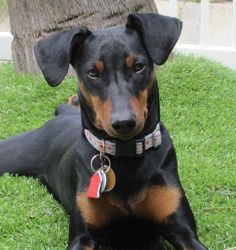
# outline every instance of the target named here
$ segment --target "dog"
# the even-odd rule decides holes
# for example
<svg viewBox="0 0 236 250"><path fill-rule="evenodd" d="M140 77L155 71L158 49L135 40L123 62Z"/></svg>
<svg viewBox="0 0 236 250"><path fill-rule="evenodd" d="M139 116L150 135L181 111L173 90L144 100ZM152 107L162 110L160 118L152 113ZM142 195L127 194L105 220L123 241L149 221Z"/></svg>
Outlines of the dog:
<svg viewBox="0 0 236 250"><path fill-rule="evenodd" d="M94 249L101 243L115 248L145 246L154 239L165 239L177 250L200 250L207 249L198 239L195 220L178 175L176 153L170 137L160 118L160 111L158 85L155 76L154 64L161 65L167 60L181 33L182 23L178 19L153 13L138 13L128 15L126 26L106 28L92 32L85 27L75 28L58 32L39 41L35 47L35 55L40 68L49 85L56 86L62 82L71 64L78 77L79 81L78 97L80 110L65 103L57 107L55 117L40 128L5 140L0 143L0 174L7 173L37 177L63 206L70 215L68 250L76 250Z"/></svg>

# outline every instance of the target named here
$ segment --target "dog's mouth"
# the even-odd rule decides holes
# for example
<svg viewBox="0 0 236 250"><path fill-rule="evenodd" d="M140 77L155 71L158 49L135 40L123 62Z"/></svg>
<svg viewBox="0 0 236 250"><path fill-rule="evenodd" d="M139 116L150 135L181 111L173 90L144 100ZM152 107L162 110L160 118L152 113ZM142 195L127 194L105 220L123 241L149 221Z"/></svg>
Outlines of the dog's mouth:
<svg viewBox="0 0 236 250"><path fill-rule="evenodd" d="M141 124L137 126L133 129L129 131L117 133L119 132L115 131L110 125L108 128L104 128L104 131L111 137L118 140L127 141L132 139L138 135L143 130L144 126L144 121L143 124Z"/></svg>
<svg viewBox="0 0 236 250"><path fill-rule="evenodd" d="M112 138L124 141L126 141L131 139L137 135L136 133L131 133L133 134L129 133L131 134L109 134Z"/></svg>

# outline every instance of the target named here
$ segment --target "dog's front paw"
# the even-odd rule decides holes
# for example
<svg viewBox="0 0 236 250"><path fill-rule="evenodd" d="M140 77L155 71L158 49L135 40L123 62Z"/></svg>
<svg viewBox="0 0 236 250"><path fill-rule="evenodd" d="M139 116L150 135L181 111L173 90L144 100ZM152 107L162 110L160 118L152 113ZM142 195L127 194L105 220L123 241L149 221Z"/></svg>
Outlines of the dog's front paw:
<svg viewBox="0 0 236 250"><path fill-rule="evenodd" d="M67 249L68 250L94 250L95 248L95 244L93 240L87 235L81 235L77 237L69 244L69 245Z"/></svg>

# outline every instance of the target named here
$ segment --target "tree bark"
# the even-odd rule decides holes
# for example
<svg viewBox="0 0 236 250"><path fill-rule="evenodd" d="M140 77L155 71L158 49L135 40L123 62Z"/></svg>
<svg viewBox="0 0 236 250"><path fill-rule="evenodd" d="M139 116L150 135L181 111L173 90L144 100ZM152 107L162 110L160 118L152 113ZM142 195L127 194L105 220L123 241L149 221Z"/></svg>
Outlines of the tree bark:
<svg viewBox="0 0 236 250"><path fill-rule="evenodd" d="M56 0L52 1L44 0L7 0L9 10L11 26L11 32L14 38L12 45L12 53L15 67L18 72L35 74L40 72L35 59L33 51L34 44L39 40L57 31L77 26L83 26L87 27L92 31L96 29L123 24L126 22L126 18L129 13L136 12L157 12L154 0L67 0Z"/></svg>

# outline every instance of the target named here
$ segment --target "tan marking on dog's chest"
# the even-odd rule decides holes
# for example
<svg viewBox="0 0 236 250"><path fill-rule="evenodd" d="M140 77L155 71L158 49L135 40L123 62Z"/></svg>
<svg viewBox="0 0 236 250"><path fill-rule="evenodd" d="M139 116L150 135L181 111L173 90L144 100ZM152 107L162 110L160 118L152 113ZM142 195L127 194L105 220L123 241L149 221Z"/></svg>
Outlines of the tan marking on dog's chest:
<svg viewBox="0 0 236 250"><path fill-rule="evenodd" d="M143 197L144 197L141 202L136 202L135 200L132 202L130 204L132 212L137 216L147 218L155 222L161 223L165 221L169 216L176 212L176 211L179 206L181 195L180 191L177 187L163 186L152 186L148 188L147 188L145 192L142 196Z"/></svg>
<svg viewBox="0 0 236 250"><path fill-rule="evenodd" d="M125 212L122 208L122 204L117 200L113 198L108 198L106 194L102 195L99 199L94 199L88 198L86 193L81 193L77 195L76 199L76 203L79 208L81 212L81 214L86 223L90 224L97 227L101 227L106 225L110 223L112 221L116 219L118 219L124 216L125 216Z"/></svg>
<svg viewBox="0 0 236 250"><path fill-rule="evenodd" d="M104 194L98 199L94 199L88 198L86 193L81 193L77 195L76 200L77 205L81 212L82 216L86 223L90 224L97 227L102 227L106 225L115 220L119 220L123 217L126 217L132 214L138 217L150 219L151 221L160 223L164 222L168 217L176 211L179 205L181 194L178 188L174 187L158 186L153 186L144 189L136 195L125 202L119 199L114 195L108 193Z"/></svg>

